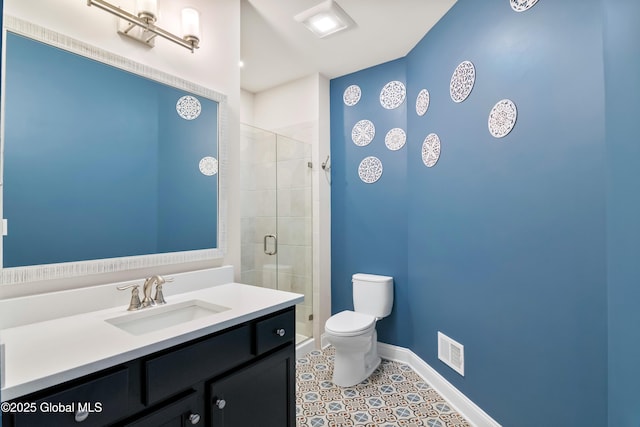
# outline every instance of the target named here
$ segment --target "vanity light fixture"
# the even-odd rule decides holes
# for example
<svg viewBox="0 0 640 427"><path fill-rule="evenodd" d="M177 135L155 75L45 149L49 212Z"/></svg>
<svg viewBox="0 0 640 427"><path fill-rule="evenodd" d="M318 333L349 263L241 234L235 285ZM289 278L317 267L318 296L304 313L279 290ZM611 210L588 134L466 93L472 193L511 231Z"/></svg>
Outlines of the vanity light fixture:
<svg viewBox="0 0 640 427"><path fill-rule="evenodd" d="M104 0L87 0L87 6L95 6L116 16L121 19L118 31L118 33L144 43L152 48L155 44L155 40L156 36L160 36L190 50L192 53L199 47L200 37L200 30L199 15L197 10L190 8L183 9L182 14L182 23L183 37L178 36L160 27L155 24L158 14L157 0L136 0L137 13L133 14Z"/></svg>
<svg viewBox="0 0 640 427"><path fill-rule="evenodd" d="M304 25L318 37L323 38L352 27L356 25L354 20L333 0L327 0L297 15L293 18Z"/></svg>

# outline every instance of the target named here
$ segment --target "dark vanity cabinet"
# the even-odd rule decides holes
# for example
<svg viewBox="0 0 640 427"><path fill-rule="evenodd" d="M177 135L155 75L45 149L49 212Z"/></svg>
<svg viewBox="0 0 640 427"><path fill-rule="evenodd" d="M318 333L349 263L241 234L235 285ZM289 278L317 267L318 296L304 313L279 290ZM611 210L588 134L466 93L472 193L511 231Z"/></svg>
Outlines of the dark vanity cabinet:
<svg viewBox="0 0 640 427"><path fill-rule="evenodd" d="M209 393L211 397L208 403L213 426L228 427L257 426L295 426L295 399L290 399L291 390L295 389L294 366L294 356L284 349L266 357L258 362L213 382L209 386ZM289 405L282 405L286 400Z"/></svg>
<svg viewBox="0 0 640 427"><path fill-rule="evenodd" d="M295 427L295 311L292 307L198 339L134 360L118 366L11 401L15 411L3 413L2 427L73 426L112 426L163 427L203 426L222 427Z"/></svg>

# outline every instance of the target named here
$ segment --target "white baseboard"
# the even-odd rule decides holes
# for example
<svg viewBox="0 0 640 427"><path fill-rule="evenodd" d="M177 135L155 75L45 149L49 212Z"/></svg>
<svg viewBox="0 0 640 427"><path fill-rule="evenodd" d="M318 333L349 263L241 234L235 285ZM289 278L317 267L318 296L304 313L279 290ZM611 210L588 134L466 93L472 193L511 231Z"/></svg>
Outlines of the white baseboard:
<svg viewBox="0 0 640 427"><path fill-rule="evenodd" d="M324 349L330 345L326 337L326 333L323 333L321 336L321 348Z"/></svg>
<svg viewBox="0 0 640 427"><path fill-rule="evenodd" d="M308 339L296 345L296 359L302 358L315 349L315 343L313 339Z"/></svg>
<svg viewBox="0 0 640 427"><path fill-rule="evenodd" d="M392 360L404 363L410 366L460 414L474 427L501 427L501 425L494 420L479 407L458 390L434 369L409 349L378 342L378 352L380 356L385 359Z"/></svg>

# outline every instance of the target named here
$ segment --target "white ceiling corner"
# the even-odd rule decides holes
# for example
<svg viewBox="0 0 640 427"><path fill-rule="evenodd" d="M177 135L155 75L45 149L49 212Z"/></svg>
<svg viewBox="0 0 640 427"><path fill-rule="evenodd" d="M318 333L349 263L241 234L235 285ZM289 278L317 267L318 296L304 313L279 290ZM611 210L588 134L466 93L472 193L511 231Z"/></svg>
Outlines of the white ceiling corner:
<svg viewBox="0 0 640 427"><path fill-rule="evenodd" d="M356 27L321 39L316 37L301 24L294 20L295 15L318 4L323 0L241 0L241 58L244 64L241 74L241 85L243 89L255 93L313 74L319 73L329 78L334 78L405 56L454 4L457 0L335 0L356 21Z"/></svg>

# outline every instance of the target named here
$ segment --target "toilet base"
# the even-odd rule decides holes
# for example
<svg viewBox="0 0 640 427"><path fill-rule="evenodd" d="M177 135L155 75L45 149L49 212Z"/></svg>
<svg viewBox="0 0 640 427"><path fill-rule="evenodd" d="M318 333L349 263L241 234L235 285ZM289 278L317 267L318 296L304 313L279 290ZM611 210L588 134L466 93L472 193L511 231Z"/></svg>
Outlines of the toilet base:
<svg viewBox="0 0 640 427"><path fill-rule="evenodd" d="M341 345L341 340L329 339L334 346L335 352L332 382L341 387L349 387L360 383L369 377L381 363L381 359L378 355L377 350L377 334L374 329L373 334L366 337L355 337L363 345L357 346L353 345L354 337L349 337L350 341L347 346Z"/></svg>

